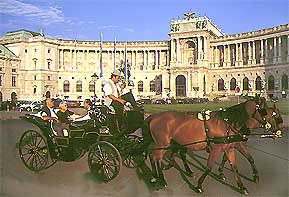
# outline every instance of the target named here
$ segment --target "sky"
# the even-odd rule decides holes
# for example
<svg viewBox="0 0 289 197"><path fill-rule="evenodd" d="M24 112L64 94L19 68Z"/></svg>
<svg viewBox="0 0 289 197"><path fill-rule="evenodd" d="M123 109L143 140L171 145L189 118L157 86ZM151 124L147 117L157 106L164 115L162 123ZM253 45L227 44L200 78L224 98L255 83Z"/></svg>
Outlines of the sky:
<svg viewBox="0 0 289 197"><path fill-rule="evenodd" d="M0 37L4 36L6 32L22 29L38 32L43 28L45 36L62 39L91 40L95 41L100 40L100 31L103 35L103 41L113 41L115 36L118 41L153 41L170 40L168 35L170 23L173 18L183 18L183 14L191 10L195 12L195 16L201 16L205 15L209 18L226 34L233 34L258 30L289 23L289 0L0 0Z"/></svg>

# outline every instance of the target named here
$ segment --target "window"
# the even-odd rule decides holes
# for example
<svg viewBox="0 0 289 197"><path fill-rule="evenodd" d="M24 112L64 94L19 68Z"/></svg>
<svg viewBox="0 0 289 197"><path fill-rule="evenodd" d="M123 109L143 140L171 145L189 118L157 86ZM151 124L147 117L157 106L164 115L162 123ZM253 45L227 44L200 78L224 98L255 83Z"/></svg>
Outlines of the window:
<svg viewBox="0 0 289 197"><path fill-rule="evenodd" d="M64 81L63 88L64 93L65 92L69 92L70 90L70 85L69 81L65 80L67 81Z"/></svg>
<svg viewBox="0 0 289 197"><path fill-rule="evenodd" d="M36 94L37 90L37 87L34 87L33 90L33 94Z"/></svg>
<svg viewBox="0 0 289 197"><path fill-rule="evenodd" d="M0 75L0 86L2 86L2 75Z"/></svg>
<svg viewBox="0 0 289 197"><path fill-rule="evenodd" d="M52 80L51 79L51 76L48 76L48 81Z"/></svg>
<svg viewBox="0 0 289 197"><path fill-rule="evenodd" d="M76 92L82 92L82 82L81 81L77 81L76 84Z"/></svg>
<svg viewBox="0 0 289 197"><path fill-rule="evenodd" d="M2 50L0 50L0 55L2 52Z"/></svg>
<svg viewBox="0 0 289 197"><path fill-rule="evenodd" d="M143 81L139 81L138 84L138 92L143 92Z"/></svg>
<svg viewBox="0 0 289 197"><path fill-rule="evenodd" d="M94 92L94 83L95 82L91 81L89 83L89 92Z"/></svg>
<svg viewBox="0 0 289 197"><path fill-rule="evenodd" d="M52 52L51 51L51 49L48 49L48 53Z"/></svg>
<svg viewBox="0 0 289 197"><path fill-rule="evenodd" d="M27 51L29 50L25 49L25 53L29 52Z"/></svg>
<svg viewBox="0 0 289 197"><path fill-rule="evenodd" d="M234 78L233 77L230 81L230 90L235 90L236 86L236 79Z"/></svg>
<svg viewBox="0 0 289 197"><path fill-rule="evenodd" d="M34 49L35 54L37 51L37 49Z"/></svg>
<svg viewBox="0 0 289 197"><path fill-rule="evenodd" d="M259 75L256 79L255 84L255 89L261 91L262 89L262 85L261 78Z"/></svg>
<svg viewBox="0 0 289 197"><path fill-rule="evenodd" d="M12 87L16 87L16 76L12 76Z"/></svg>
<svg viewBox="0 0 289 197"><path fill-rule="evenodd" d="M155 81L150 81L150 92L155 92L156 88L155 89L156 85L155 87Z"/></svg>
<svg viewBox="0 0 289 197"><path fill-rule="evenodd" d="M52 68L51 67L51 62L49 60L48 62L47 66L48 64L48 69Z"/></svg>
<svg viewBox="0 0 289 197"><path fill-rule="evenodd" d="M243 80L243 90L247 90L248 92L249 88L249 81L247 77L246 76Z"/></svg>
<svg viewBox="0 0 289 197"><path fill-rule="evenodd" d="M224 80L222 78L218 80L218 91L226 90L225 89Z"/></svg>
<svg viewBox="0 0 289 197"><path fill-rule="evenodd" d="M34 76L34 80L37 80L37 76L35 74Z"/></svg>
<svg viewBox="0 0 289 197"><path fill-rule="evenodd" d="M16 69L12 69L12 72L16 72Z"/></svg>
<svg viewBox="0 0 289 197"><path fill-rule="evenodd" d="M282 90L288 90L288 77L285 73L282 77Z"/></svg>
<svg viewBox="0 0 289 197"><path fill-rule="evenodd" d="M268 78L268 90L272 91L272 89L273 91L275 87L274 84L274 78L271 74Z"/></svg>

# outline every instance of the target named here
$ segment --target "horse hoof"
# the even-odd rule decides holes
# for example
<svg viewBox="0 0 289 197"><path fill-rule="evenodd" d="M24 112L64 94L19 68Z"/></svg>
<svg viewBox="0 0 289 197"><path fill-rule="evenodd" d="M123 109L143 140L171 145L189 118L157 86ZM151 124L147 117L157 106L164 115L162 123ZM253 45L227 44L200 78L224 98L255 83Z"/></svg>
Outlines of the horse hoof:
<svg viewBox="0 0 289 197"><path fill-rule="evenodd" d="M197 191L198 193L202 193L203 191L203 189L202 188L198 188Z"/></svg>
<svg viewBox="0 0 289 197"><path fill-rule="evenodd" d="M244 188L243 190L243 194L248 195L249 194L247 189Z"/></svg>

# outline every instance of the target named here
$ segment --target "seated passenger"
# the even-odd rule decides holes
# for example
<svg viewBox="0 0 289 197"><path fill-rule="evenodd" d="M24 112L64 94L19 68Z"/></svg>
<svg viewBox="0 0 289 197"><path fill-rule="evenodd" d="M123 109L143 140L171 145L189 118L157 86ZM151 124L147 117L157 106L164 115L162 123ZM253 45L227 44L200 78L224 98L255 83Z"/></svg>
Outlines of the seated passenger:
<svg viewBox="0 0 289 197"><path fill-rule="evenodd" d="M59 105L59 111L57 113L58 118L60 126L61 126L61 129L63 133L61 133L65 136L68 136L68 132L71 119L72 120L71 116L76 113L69 110L68 111L67 104L65 101L62 101Z"/></svg>
<svg viewBox="0 0 289 197"><path fill-rule="evenodd" d="M84 122L91 119L90 115L90 111L91 109L92 103L90 99L85 99L84 103L83 104L84 109L86 109L87 110L85 115L81 116L82 117L77 118L72 122L76 123L79 123Z"/></svg>

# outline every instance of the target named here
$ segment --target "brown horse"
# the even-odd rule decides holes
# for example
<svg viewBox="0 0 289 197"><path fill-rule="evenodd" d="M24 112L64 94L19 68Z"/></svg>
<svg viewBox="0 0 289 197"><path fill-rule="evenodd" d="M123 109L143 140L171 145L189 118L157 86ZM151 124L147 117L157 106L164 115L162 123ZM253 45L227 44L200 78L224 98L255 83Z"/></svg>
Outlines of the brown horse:
<svg viewBox="0 0 289 197"><path fill-rule="evenodd" d="M191 188L198 192L202 192L202 183L211 170L217 158L224 152L231 165L235 179L241 193L247 193L247 190L244 186L238 174L237 166L236 165L234 149L237 143L244 141L243 134L239 132L240 130L240 126L234 127L223 119L222 113L216 112L212 112L209 119L204 112L203 115L203 120L198 119L196 113L186 114L182 112L161 112L163 113L154 114L148 119L150 132L152 138L155 146L150 156L152 163L153 176L165 186L166 184L160 165L167 148L169 148L171 144L171 140L175 141L177 144L182 145L191 150L203 150L209 147L210 151L207 164L207 168L203 175L199 178L197 187ZM266 121L272 121L272 125L276 128L276 122L273 117L268 115ZM262 120L261 116L257 120L255 116L259 112L253 111L254 119L261 124ZM182 158L187 171L191 172L186 162L185 158ZM266 113L270 115L270 112Z"/></svg>
<svg viewBox="0 0 289 197"><path fill-rule="evenodd" d="M228 118L231 125L232 123L235 127L239 127L242 134L250 135L252 130L262 127L268 131L270 130L274 132L275 131L279 130L283 132L285 128L285 124L283 122L280 111L274 103L273 108L268 108L265 98L261 97L254 98L256 99L247 101L245 103L230 107L225 111L226 116L227 120ZM259 179L258 171L253 158L250 154L244 142L236 142L235 147L249 162L252 168L253 174L253 181L258 183ZM228 159L224 153L223 159L218 169L219 173L219 177L225 180L225 177L223 173L224 165ZM272 127L272 125L276 125L278 127ZM237 113L237 116L232 115ZM270 121L272 122L266 122L266 120ZM265 128L269 126L271 128Z"/></svg>

